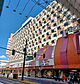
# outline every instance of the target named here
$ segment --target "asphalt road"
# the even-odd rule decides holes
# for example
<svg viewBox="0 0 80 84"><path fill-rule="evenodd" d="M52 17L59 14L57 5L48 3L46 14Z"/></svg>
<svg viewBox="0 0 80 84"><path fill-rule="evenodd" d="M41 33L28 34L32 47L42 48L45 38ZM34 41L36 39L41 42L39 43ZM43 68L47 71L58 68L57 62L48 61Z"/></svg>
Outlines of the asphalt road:
<svg viewBox="0 0 80 84"><path fill-rule="evenodd" d="M0 78L0 84L24 84L26 83L22 83L16 80L12 80L4 78Z"/></svg>
<svg viewBox="0 0 80 84"><path fill-rule="evenodd" d="M29 77L24 79L32 82L35 82L41 84L67 84L69 83L58 81L56 81L52 79L40 78Z"/></svg>

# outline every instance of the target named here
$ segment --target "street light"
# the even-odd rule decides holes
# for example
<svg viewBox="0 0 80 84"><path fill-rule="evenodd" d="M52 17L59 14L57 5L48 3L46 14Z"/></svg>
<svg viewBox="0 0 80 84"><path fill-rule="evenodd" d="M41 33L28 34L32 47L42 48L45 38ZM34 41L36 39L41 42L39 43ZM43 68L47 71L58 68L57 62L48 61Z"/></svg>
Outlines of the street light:
<svg viewBox="0 0 80 84"><path fill-rule="evenodd" d="M24 55L23 66L22 75L22 79L20 80L24 80L24 74L25 62L25 58L27 54L27 39L26 41L25 48L23 49Z"/></svg>

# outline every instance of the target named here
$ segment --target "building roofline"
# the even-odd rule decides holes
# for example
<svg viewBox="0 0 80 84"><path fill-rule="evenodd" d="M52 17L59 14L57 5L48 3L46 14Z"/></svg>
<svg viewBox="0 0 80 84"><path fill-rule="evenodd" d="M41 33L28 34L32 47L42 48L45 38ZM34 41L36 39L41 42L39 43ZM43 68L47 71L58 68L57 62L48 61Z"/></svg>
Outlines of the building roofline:
<svg viewBox="0 0 80 84"><path fill-rule="evenodd" d="M34 18L33 17L29 17L22 25L14 34L13 36L15 36L18 32L24 28L24 25L25 27L28 23L30 21Z"/></svg>

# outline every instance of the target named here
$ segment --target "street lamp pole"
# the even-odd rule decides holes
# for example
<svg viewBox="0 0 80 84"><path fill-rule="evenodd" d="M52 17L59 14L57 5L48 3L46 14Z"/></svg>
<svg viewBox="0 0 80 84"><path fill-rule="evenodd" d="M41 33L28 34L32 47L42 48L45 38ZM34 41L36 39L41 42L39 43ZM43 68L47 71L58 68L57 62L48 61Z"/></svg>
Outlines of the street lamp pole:
<svg viewBox="0 0 80 84"><path fill-rule="evenodd" d="M24 74L25 64L25 60L27 53L27 39L26 41L25 48L23 49L24 55L23 66L22 75L22 79L20 80L24 80Z"/></svg>

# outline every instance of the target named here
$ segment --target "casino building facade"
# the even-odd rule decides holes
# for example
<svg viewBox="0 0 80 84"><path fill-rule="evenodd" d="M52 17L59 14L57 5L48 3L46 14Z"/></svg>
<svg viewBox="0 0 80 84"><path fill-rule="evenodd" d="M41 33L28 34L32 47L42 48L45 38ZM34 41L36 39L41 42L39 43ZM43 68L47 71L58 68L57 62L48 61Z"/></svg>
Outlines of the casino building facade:
<svg viewBox="0 0 80 84"><path fill-rule="evenodd" d="M55 64L57 61L57 57L55 61L54 53L56 45L57 39L61 37L64 32L68 34L73 34L73 32L72 28L76 28L77 24L76 20L77 18L76 16L72 14L69 10L60 3L53 1L50 5L34 18L32 18L30 17L23 25L20 29L10 36L7 49L8 48L12 50L13 49L15 50L23 53L23 48L25 47L26 41L27 39L27 45L28 43L27 50L27 54L25 68L25 75L28 76L35 76L35 73L37 77L45 76L44 77L48 76L49 77L54 72L55 75L55 72L52 70L60 69L57 67L56 69ZM13 73L15 70L18 74L20 76L22 72L23 59L24 55L20 53L16 52L15 51L15 55L12 55L12 52L8 50L6 52L9 58L9 67L4 70L13 70ZM32 57L35 52L36 52L36 57ZM45 56L42 55L45 54Z"/></svg>

